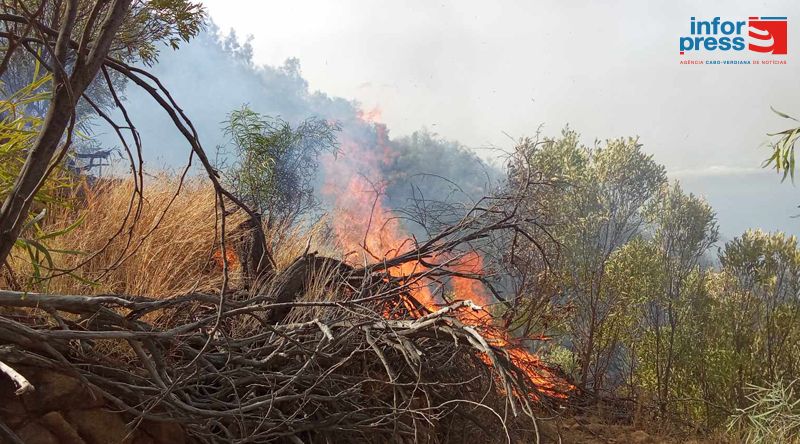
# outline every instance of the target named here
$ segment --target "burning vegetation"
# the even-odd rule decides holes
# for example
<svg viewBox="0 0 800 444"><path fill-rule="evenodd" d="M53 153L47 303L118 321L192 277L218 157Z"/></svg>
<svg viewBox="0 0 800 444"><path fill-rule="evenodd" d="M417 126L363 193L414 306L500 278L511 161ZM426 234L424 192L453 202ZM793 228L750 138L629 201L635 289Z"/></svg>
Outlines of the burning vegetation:
<svg viewBox="0 0 800 444"><path fill-rule="evenodd" d="M462 442L467 440L525 442L539 437L537 416L554 411L576 390L561 371L545 363L533 352L540 337L518 337L503 314L512 303L495 288L502 275L497 269L505 259L501 252L519 248L533 238L522 226L531 215L518 212L520 197L541 184L525 180L444 216L440 206L435 223L421 224L429 235L421 239L405 230L405 221L384 205L380 164L395 155L380 124L364 123L376 126L375 137L359 140L343 135L336 159L325 159L323 192L333 204L329 215L312 225L302 211L280 219L264 220L244 203L250 194L220 192L225 182L238 192L235 174L216 186L194 178L162 176L149 180L103 180L76 188L75 206L59 208L52 219L40 222L41 231L60 233L42 240L52 251L61 251L58 271L34 281L17 282L14 274L5 278L21 288L34 283L42 292L0 290L0 303L6 314L0 318L0 360L19 368L58 368L76 378L108 407L123 412L132 426L159 420L181 424L190 438L200 442L346 442ZM27 258L14 254L11 264L19 271L28 270ZM69 246L95 252L87 256L66 253ZM83 217L80 225L67 226L75 217Z"/></svg>
<svg viewBox="0 0 800 444"><path fill-rule="evenodd" d="M278 68L254 66L251 47L201 31L205 18L202 6L189 0L19 1L0 3L3 47L0 51L0 373L0 442L394 442L563 442L610 435L592 429L612 423L631 433L630 441L647 442L640 427L673 434L677 443L690 435L721 436L719 442L797 442L800 425L795 381L800 377L800 248L794 236L751 230L725 244L715 259L708 253L720 238L714 211L702 198L683 191L634 137L608 140L587 148L569 127L555 138L522 138L499 165L486 167L473 152L426 131L391 140L378 110L360 112L357 104L309 91L295 59ZM144 67L155 63L160 45L176 46L196 36L211 56L177 66L204 66L204 83L178 82L208 109L208 98L196 92L223 84L242 86L260 106L275 102L287 109L268 108L275 118L237 104L220 129L212 112L193 122L163 82ZM137 119L167 123L186 149L170 141L173 157L186 154L185 168L168 173L149 172ZM800 129L782 131L770 162L786 177L794 174L794 148ZM136 116L126 108L125 87L140 89L156 112ZM229 140L214 159L200 142L200 131L217 132ZM105 124L119 149L102 148L91 124ZM100 178L82 160L96 157L113 160ZM108 424L116 438L95 437Z"/></svg>
<svg viewBox="0 0 800 444"><path fill-rule="evenodd" d="M200 441L256 441L353 442L407 441L462 442L466 440L526 442L538 435L536 417L568 397L573 388L558 371L545 364L491 314L493 301L484 288L485 266L481 253L471 246L513 230L518 216L506 205L510 195L483 199L457 223L425 241L405 236L397 219L381 209L377 194L354 188L346 195L365 196L331 216L331 243L345 252L339 260L311 251L313 239L298 237L290 241L309 245L296 257L260 267L257 275L244 276L240 230L232 229L223 248L205 256L212 266L196 276L221 274L218 263L231 275L225 293L190 292L157 298L122 294L87 296L0 292L0 303L15 314L3 317L0 336L10 347L2 349L2 361L16 365L60 366L64 362L73 363L67 368L112 408L128 412L132 421L167 420L183 424L190 436ZM89 201L108 204L119 184L97 190ZM159 236L164 227L136 233L131 241L151 249L147 236ZM147 251L139 250L128 258L135 264L147 261ZM194 197L203 196L203 187L188 186ZM201 261L204 255L184 244L186 251ZM159 213L163 208L146 208L141 217ZM177 201L176 208L191 208ZM96 258L90 269L99 270Z"/></svg>

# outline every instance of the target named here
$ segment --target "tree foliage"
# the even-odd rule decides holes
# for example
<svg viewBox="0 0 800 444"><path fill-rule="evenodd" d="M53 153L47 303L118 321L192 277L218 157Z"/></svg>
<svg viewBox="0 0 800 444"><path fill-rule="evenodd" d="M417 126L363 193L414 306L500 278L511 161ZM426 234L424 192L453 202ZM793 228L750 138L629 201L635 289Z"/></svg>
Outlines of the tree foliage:
<svg viewBox="0 0 800 444"><path fill-rule="evenodd" d="M779 174L782 173L782 182L789 176L793 182L796 165L795 164L795 147L797 142L800 137L800 127L793 126L785 130L775 133L768 134L776 139L770 145L772 152L771 156L765 160L762 166L767 167L772 166ZM798 119L777 110L771 108L773 112L783 118L798 122Z"/></svg>
<svg viewBox="0 0 800 444"><path fill-rule="evenodd" d="M560 246L556 274L563 293L563 302L569 305L571 312L564 328L569 335L579 368L579 381L582 386L602 389L618 349L618 328L615 309L620 302L618 297L607 290L607 268L613 253L632 239L642 229L644 205L653 197L666 180L665 169L641 150L641 145L633 138L609 140L604 144L589 148L581 144L577 133L566 128L559 139L548 139L539 144L521 144L522 156L554 186L541 195L530 195L531 206L541 205L551 227L550 232ZM513 182L516 167L512 164L510 172Z"/></svg>
<svg viewBox="0 0 800 444"><path fill-rule="evenodd" d="M224 167L226 180L230 188L253 208L266 216L268 225L276 223L293 223L297 217L315 206L313 182L318 168L319 156L326 152L335 154L338 149L336 134L339 129L337 124L315 118L309 118L294 126L280 118L263 116L245 106L230 113L223 132L231 139L233 149L231 161Z"/></svg>
<svg viewBox="0 0 800 444"><path fill-rule="evenodd" d="M36 89L46 85L49 93L23 103L25 115L41 118L41 124L35 127L35 136L20 142L26 144L24 163L19 166L12 185L5 194L0 212L0 263L4 263L25 227L30 225L34 217L31 206L36 196L62 165L76 139L81 117L80 107L84 102L111 124L125 145L122 130L130 130L138 148L139 142L135 128L125 112L126 128L116 124L103 111L103 103L95 103L90 95L99 77L108 90L100 96L110 97L116 107L123 108L112 76L122 76L136 80L153 94L158 95L126 62L141 61L147 63L155 60L154 48L161 42L169 42L174 47L178 40L187 40L199 31L204 15L200 5L185 0L142 1L122 0L101 1L79 0L33 2L25 0L17 0L1 4L0 39L3 43L0 75L4 100L30 89L28 79L32 78ZM40 68L50 74L51 81L38 86ZM162 98L159 105L170 109L170 103ZM196 150L202 161L204 156L195 139ZM129 149L133 172L137 169ZM181 123L173 107L177 126ZM187 128L187 138L193 139Z"/></svg>
<svg viewBox="0 0 800 444"><path fill-rule="evenodd" d="M720 237L714 210L704 199L684 191L678 183L668 183L663 167L642 152L637 139L617 139L589 148L582 145L578 134L566 128L558 139L522 140L507 173L512 185L529 164L551 185L531 193L522 208L546 223L536 237L553 259L550 273L542 273L547 267L533 260L526 264L536 276L550 276L530 287L530 303L520 304L514 315L521 327L537 320L555 339L547 358L560 364L580 385L596 393L629 398L647 407L658 420L678 418L709 430L728 430L735 438L755 442L772 442L766 433L772 428L783 437L795 435L794 396L788 388L800 375L800 249L794 236L751 230L725 244L714 258L713 249ZM545 321L554 312L558 322ZM556 242L547 248L548 234Z"/></svg>

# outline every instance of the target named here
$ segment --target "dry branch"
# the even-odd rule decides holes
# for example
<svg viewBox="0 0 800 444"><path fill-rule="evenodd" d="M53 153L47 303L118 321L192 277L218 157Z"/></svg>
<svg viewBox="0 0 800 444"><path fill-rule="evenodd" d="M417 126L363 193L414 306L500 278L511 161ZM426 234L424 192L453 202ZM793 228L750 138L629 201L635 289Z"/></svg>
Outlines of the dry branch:
<svg viewBox="0 0 800 444"><path fill-rule="evenodd" d="M455 266L461 256L504 232L537 242L523 230L513 195L479 201L461 220L398 255L358 266L306 253L280 273L264 242L259 216L222 186L191 122L159 80L147 72L96 52L37 21L35 17L0 14L1 21L25 26L22 35L5 28L0 37L36 57L40 49L62 53L69 51L102 71L125 123L117 123L88 101L113 128L128 155L135 184L128 211L114 237L131 234L143 202L141 145L136 130L111 84L109 71L117 72L147 92L172 121L191 147L190 161L197 156L215 189L224 278L220 294L189 294L165 300L117 295L92 296L39 294L0 291L0 360L5 363L67 370L116 409L129 413L134 424L144 419L179 422L197 442L407 442L425 440L432 442L491 441L498 437L528 442L537 435L535 410L557 401L566 387L553 371L534 359L520 360L521 347L512 348L486 315L478 322L464 322L485 309L466 301L444 301L437 308L422 303L413 296L419 287L445 282L455 277L481 281L500 298L485 275L464 272ZM227 287L226 204L241 208L251 218L243 233L250 233L257 244L239 252L253 285L249 294L235 294ZM137 245L129 238L111 268L130 257ZM397 274L398 266L415 263L412 273ZM132 133L133 147L126 142L124 131ZM46 68L63 75L60 65ZM10 367L3 366L5 374L16 375ZM72 112L58 126L66 127ZM60 143L63 129L52 140ZM27 31L36 28L35 38Z"/></svg>
<svg viewBox="0 0 800 444"><path fill-rule="evenodd" d="M13 381L17 388L15 394L19 396L35 389L33 385L22 375L12 368L0 360L0 372L5 374Z"/></svg>
<svg viewBox="0 0 800 444"><path fill-rule="evenodd" d="M11 346L0 349L0 360L14 364L67 367L115 408L130 413L132 420L155 419L179 422L199 442L260 442L294 440L309 442L348 442L413 441L425 436L429 442L485 441L508 435L509 440L529 440L536 435L536 411L558 402L568 388L553 370L534 359L518 359L524 349L511 345L482 307L469 300L443 301L438 308L415 301L415 291L422 285L468 275L455 267L467 244L513 225L515 216L476 210L450 229L390 260L357 266L306 253L281 272L265 274L248 294L229 295L222 299L214 295L193 294L162 300L144 297L53 295L0 291L0 308L11 314L0 316L0 341ZM397 266L412 261L420 263L410 275L397 274Z"/></svg>

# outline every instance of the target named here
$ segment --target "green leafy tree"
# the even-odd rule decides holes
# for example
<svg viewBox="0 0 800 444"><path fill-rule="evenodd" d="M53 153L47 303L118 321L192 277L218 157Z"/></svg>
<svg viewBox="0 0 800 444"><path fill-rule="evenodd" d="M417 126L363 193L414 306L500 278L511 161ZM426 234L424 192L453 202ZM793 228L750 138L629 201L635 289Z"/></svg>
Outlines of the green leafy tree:
<svg viewBox="0 0 800 444"><path fill-rule="evenodd" d="M800 361L796 353L800 336L800 300L800 254L796 238L782 233L766 233L760 230L750 230L726 244L720 258L724 271L736 283L729 299L731 319L731 346L737 358L737 366L732 386L737 407L743 407L745 403L745 386L749 383L761 384L780 380L790 380L797 377Z"/></svg>
<svg viewBox="0 0 800 444"><path fill-rule="evenodd" d="M26 149L26 157L11 188L7 192L0 210L0 263L4 263L22 230L33 216L30 211L35 196L63 161L76 135L79 102L100 72L107 76L108 56L121 61L153 62L157 54L155 48L163 41L175 46L179 40L187 40L198 32L205 16L199 4L183 0L135 1L129 0L94 1L84 0L54 1L22 1L3 2L0 6L4 45L0 65L0 77L6 86L13 78L12 71L24 72L24 64L34 59L52 74L49 97L29 104L26 114L43 116L36 134ZM5 97L15 94L13 89L5 88ZM35 108L40 105L47 111L36 113ZM117 71L128 69L112 63Z"/></svg>
<svg viewBox="0 0 800 444"><path fill-rule="evenodd" d="M315 118L306 119L294 127L284 120L260 115L246 107L230 113L224 129L233 144L232 161L224 168L226 180L232 190L252 208L267 216L267 226L293 223L302 214L315 207L313 181L317 172L319 156L326 152L335 154L338 150L336 135L339 125Z"/></svg>
<svg viewBox="0 0 800 444"><path fill-rule="evenodd" d="M649 301L661 293L663 280L663 269L660 265L660 256L656 244L650 240L638 236L620 248L612 256L607 267L607 297L615 302L614 315L607 328L614 331L614 336L620 344L616 353L615 369L622 379L628 395L636 396L645 384L652 379L652 372L647 372L647 363L642 363L643 344L646 338L647 329L642 317Z"/></svg>
<svg viewBox="0 0 800 444"><path fill-rule="evenodd" d="M681 329L685 327L684 316L693 297L692 291L703 287L696 283L700 272L700 260L718 239L718 230L713 209L703 199L691 194L685 194L679 185L675 183L660 190L657 198L652 201L645 213L652 230L653 241L657 247L662 275L662 288L647 305L645 318L654 341L653 356L658 400L664 410L670 397Z"/></svg>
<svg viewBox="0 0 800 444"><path fill-rule="evenodd" d="M0 146L0 199L5 198L13 187L16 178L25 161L26 152L33 142L42 123L42 118L28 113L32 106L48 98L53 75L35 70L31 82L4 98L0 99L0 138L3 142ZM42 231L41 226L48 207L65 204L64 197L75 184L76 178L63 168L56 168L52 173L50 178L33 197L31 208L33 214L25 224L15 245L28 256L33 269L32 284L37 284L43 281L54 267L53 251L47 247L46 240L56 236L60 233L49 233ZM8 286L16 287L22 284L14 279L9 267L5 276Z"/></svg>
<svg viewBox="0 0 800 444"><path fill-rule="evenodd" d="M618 347L618 329L614 321L619 303L618 294L606 291L608 265L613 253L637 235L643 226L642 209L666 181L664 168L641 150L641 146L635 138L609 140L604 145L588 148L580 144L578 134L566 128L559 139L552 139L531 147L524 157L553 187L529 198L540 201L535 205L542 205L552 235L560 246L556 268L563 296L571 311L571 316L565 326L578 364L579 381L581 385L599 390L605 385L608 372Z"/></svg>

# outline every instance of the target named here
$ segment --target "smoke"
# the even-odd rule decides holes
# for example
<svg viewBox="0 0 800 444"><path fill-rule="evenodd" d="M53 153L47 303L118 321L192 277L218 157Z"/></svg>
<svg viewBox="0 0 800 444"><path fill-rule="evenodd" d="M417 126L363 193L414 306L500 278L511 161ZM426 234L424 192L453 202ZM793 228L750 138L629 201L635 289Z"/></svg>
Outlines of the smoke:
<svg viewBox="0 0 800 444"><path fill-rule="evenodd" d="M368 182L385 193L384 208L389 209L413 207L423 200L422 209L435 213L439 208L431 208L433 201L469 202L480 197L502 178L502 169L484 163L468 148L423 129L410 135L395 137L390 129L380 123L379 113L374 110L363 110L358 102L312 90L303 77L299 61L291 58L280 66L258 66L253 62L250 44L231 33L220 37L219 30L211 24L208 30L176 51L164 47L159 62L150 69L166 86L197 127L201 142L210 155L226 143L221 126L228 113L246 104L259 113L280 117L295 124L309 117L316 117L338 121L342 127L340 138L343 150L338 158L325 160L315 183L318 198L328 207L335 206L334 194L319 193L327 182L335 189L344 189L343 179L352 175L364 175ZM675 175L688 190L704 195L716 210L722 227L723 238L730 238L753 226L796 233L797 206L793 186L785 184L768 171L747 171L747 180L742 180L741 175L719 169L712 171L677 171ZM142 90L130 84L126 91L126 105L141 135L146 166L151 171L184 165L189 155L189 146L167 117ZM98 137L104 150L116 146L118 142L110 130ZM359 150L348 152L348 141L357 143ZM97 124L94 131L104 131L104 124ZM364 159L372 159L366 166Z"/></svg>
<svg viewBox="0 0 800 444"><path fill-rule="evenodd" d="M357 113L356 103L310 91L308 85L301 75L299 61L290 58L282 67L255 66L252 61L252 51L248 43L240 43L234 33L222 38L218 37L218 29L212 24L209 29L176 51L163 49L158 63L150 69L164 84L195 125L204 148L211 153L215 147L227 144L221 128L228 113L246 104L259 113L283 118L293 124L311 115L346 121L352 120ZM176 166L184 163L189 153L188 145L165 114L157 108L147 94L135 87L130 87L126 96L126 105L142 137L145 159L156 166ZM108 144L115 145L116 140L110 132L100 137Z"/></svg>
<svg viewBox="0 0 800 444"><path fill-rule="evenodd" d="M164 84L195 125L204 148L211 156L219 147L223 153L227 143L221 127L228 113L245 105L259 113L281 118L295 125L311 116L338 122L342 129L339 138L342 150L337 159L325 159L316 184L320 190L327 182L329 188L335 189L344 169L349 174L361 175L383 193L389 207L404 206L419 200L464 202L479 198L501 177L500 170L481 161L473 152L454 141L447 141L424 129L411 135L393 140L389 136L389 129L378 121L378 110L364 111L357 102L311 90L302 75L299 60L290 58L281 66L258 66L253 62L250 42L239 39L233 31L224 36L213 23L207 30L178 50L164 49L157 64L150 69ZM161 112L147 95L134 86L127 89L126 106L141 135L146 166L151 170L176 168L186 163L190 148L165 113ZM105 148L119 145L111 131L96 135ZM335 204L327 194L318 193L321 199L331 205ZM364 157L374 159L365 165Z"/></svg>

